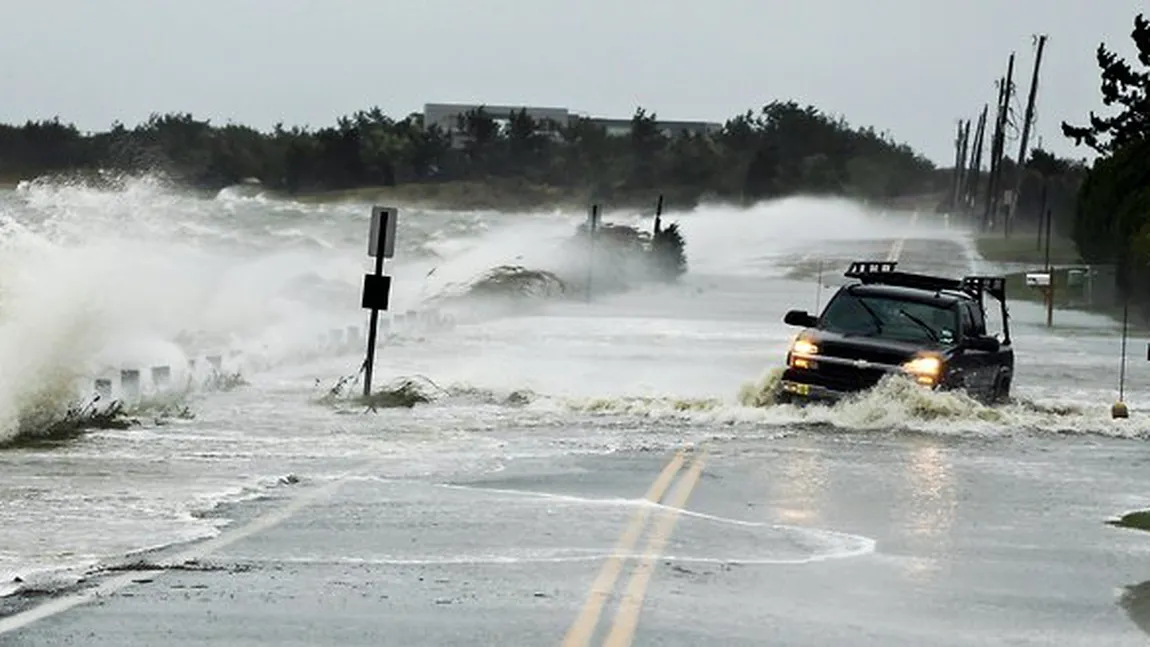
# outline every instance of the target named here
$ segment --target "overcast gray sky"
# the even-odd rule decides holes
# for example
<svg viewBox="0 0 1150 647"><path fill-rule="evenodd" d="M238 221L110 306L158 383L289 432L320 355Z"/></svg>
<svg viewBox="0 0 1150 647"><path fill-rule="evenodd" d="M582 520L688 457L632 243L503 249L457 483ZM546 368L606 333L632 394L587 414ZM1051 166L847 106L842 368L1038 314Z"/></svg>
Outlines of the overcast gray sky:
<svg viewBox="0 0 1150 647"><path fill-rule="evenodd" d="M188 111L198 116L267 128L276 123L330 125L338 116L375 105L398 117L421 109L424 102L474 102L564 106L602 116L628 117L639 104L667 119L720 120L778 99L793 99L892 134L944 165L951 161L957 118L976 117L983 103L995 101L994 79L1004 73L1009 52L1017 51L1018 108L1024 107L1034 55L1033 35L1044 32L1050 36L1043 62L1036 135L1057 154L1085 157L1058 132L1061 119L1083 122L1091 109L1101 109L1094 51L1102 41L1133 59L1130 33L1136 12L1149 9L1143 0L536 0L3 0L0 4L0 122L57 116L86 130L107 128L114 119L133 125L153 112Z"/></svg>

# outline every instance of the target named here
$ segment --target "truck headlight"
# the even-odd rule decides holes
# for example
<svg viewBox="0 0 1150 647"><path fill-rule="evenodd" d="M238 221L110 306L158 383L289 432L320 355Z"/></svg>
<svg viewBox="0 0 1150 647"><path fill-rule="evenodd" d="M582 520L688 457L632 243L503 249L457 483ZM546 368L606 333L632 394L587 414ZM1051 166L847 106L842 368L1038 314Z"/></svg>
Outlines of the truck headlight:
<svg viewBox="0 0 1150 647"><path fill-rule="evenodd" d="M816 344L808 340L799 338L794 341L791 348L792 353L796 355L807 356L817 355L819 349Z"/></svg>
<svg viewBox="0 0 1150 647"><path fill-rule="evenodd" d="M941 373L943 366L942 360L935 356L927 355L917 357L903 364L902 367L904 371L914 377L916 381L922 384L932 385L936 383Z"/></svg>
<svg viewBox="0 0 1150 647"><path fill-rule="evenodd" d="M817 364L813 358L818 352L818 346L814 343L806 339L800 338L796 338L792 343L787 356L788 363L791 367L810 370L816 368Z"/></svg>

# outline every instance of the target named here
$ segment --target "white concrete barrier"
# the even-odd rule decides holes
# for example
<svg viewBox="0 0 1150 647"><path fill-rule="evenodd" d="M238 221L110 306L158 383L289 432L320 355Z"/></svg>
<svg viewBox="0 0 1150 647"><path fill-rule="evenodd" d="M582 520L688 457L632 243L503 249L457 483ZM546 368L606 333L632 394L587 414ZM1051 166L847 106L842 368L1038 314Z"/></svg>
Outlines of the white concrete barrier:
<svg viewBox="0 0 1150 647"><path fill-rule="evenodd" d="M146 397L182 391L215 390L221 380L248 370L269 370L288 363L313 360L340 354L362 354L366 348L366 331L362 324L316 331L315 343L308 348L306 344L295 352L287 352L277 359L234 348L204 351L185 350L189 355L184 366L166 364L110 367L92 376L92 395L98 396L101 405L109 405L117 401L126 404L136 404ZM434 307L424 310L410 309L379 320L379 339L384 343L409 340L433 333L454 330L456 319Z"/></svg>

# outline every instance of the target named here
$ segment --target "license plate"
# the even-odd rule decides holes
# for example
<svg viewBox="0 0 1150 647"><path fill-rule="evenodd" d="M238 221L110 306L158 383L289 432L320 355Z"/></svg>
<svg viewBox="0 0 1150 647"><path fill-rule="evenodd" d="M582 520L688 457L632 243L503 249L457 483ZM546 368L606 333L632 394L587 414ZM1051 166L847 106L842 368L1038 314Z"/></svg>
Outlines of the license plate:
<svg viewBox="0 0 1150 647"><path fill-rule="evenodd" d="M809 395L810 387L808 384L800 383L786 382L784 385L784 389L790 392L804 396Z"/></svg>

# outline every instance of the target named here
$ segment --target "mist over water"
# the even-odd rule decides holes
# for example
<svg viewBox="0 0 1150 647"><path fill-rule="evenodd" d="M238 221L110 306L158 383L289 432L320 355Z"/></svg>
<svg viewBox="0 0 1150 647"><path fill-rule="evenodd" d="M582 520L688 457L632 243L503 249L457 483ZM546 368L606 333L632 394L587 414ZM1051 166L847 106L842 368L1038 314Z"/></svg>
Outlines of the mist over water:
<svg viewBox="0 0 1150 647"><path fill-rule="evenodd" d="M0 438L13 435L26 411L64 405L87 392L95 375L125 367L173 366L177 383L189 359L206 352L230 356L239 370L305 360L328 331L365 322L358 305L361 276L372 264L365 251L370 205L311 205L228 189L210 198L191 196L150 177L124 179L109 189L45 183L25 184L0 201L0 367ZM744 209L714 205L664 218L679 225L687 242L689 273L674 285L638 285L626 292L546 304L515 317L474 320L477 328L419 349L400 351L397 360L479 388L529 388L556 396L710 398L738 404L740 387L779 362L792 331L780 322L785 309L823 304L834 287L817 288L815 274L831 287L849 260L886 257L894 240L907 239L900 261L913 268L961 275L980 265L963 233L944 226L934 214L879 213L846 200L793 198ZM386 269L394 276L392 313L423 309L445 295L460 294L483 273L503 264L577 274L585 261L560 252L585 214L552 212L526 214L401 211L397 253ZM1020 357L1028 357L1027 334L1038 329L1032 305L1013 305ZM1066 313L1059 318L1111 336L1114 323L1093 315ZM607 212L604 221L650 229L651 214ZM481 302L450 305L465 320ZM1058 333L1041 332L1046 351L1059 345ZM1077 361L1091 364L1092 353L1083 350Z"/></svg>
<svg viewBox="0 0 1150 647"><path fill-rule="evenodd" d="M1118 326L1102 316L1058 312L1059 328L1048 330L1037 304L1011 301L1012 324L1018 361L1014 404L988 409L959 394L930 393L895 382L835 408L774 406L768 394L794 330L781 323L785 310L825 304L849 260L884 259L901 239L900 264L945 275L994 269L977 258L966 234L927 214L874 212L849 201L795 198L743 209L714 205L663 217L679 224L686 242L688 273L672 284L642 283L623 291L497 306L477 298L450 299L492 268L508 264L581 276L586 260L561 251L586 214L554 211L519 214L402 209L395 258L386 264L394 279L391 314L439 306L456 317L456 328L412 332L381 343L375 383L422 374L441 387L431 404L374 414L316 403L321 392L362 363L362 343L338 349L318 347L331 330L367 326L359 303L362 275L369 270L369 204L307 204L229 189L212 196L194 196L148 177L122 179L105 189L37 182L0 195L0 440L12 437L90 395L94 378L124 369L171 365L175 385L185 383L188 360L215 353L252 383L232 393L198 393L190 403L196 418L117 431L96 431L56 449L0 452L7 481L0 489L0 519L11 539L0 551L0 590L8 574L83 565L130 551L215 534L218 523L200 515L217 504L279 487L280 477L297 471L319 480L368 455L385 461L396 474L426 474L459 467L497 465L511 456L664 447L718 436L770 437L801 431L885 431L984 436L1083 434L1142 438L1150 428L1140 417L1112 422L1106 411L1116 395ZM1126 399L1137 406L1150 390L1145 372L1130 370ZM651 229L652 214L608 211L603 221Z"/></svg>

